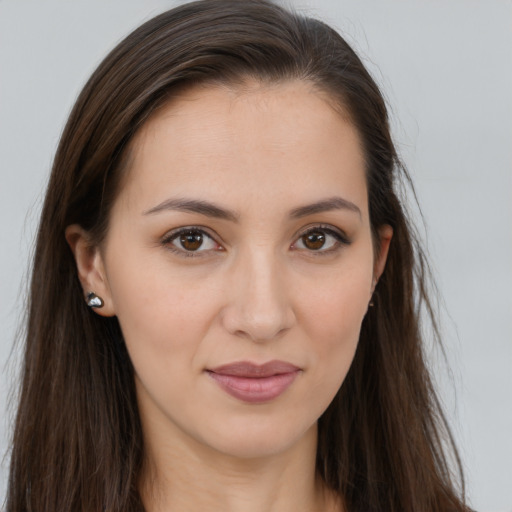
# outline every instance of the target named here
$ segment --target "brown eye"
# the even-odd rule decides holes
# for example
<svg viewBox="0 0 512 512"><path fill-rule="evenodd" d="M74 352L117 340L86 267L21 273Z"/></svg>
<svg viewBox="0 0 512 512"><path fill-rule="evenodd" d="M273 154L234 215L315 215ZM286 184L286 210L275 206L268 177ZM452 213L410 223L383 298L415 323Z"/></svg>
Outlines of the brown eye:
<svg viewBox="0 0 512 512"><path fill-rule="evenodd" d="M165 237L162 241L163 244L171 249L175 253L181 256L199 256L207 254L213 251L221 251L223 250L210 235L201 229L189 227L177 230Z"/></svg>
<svg viewBox="0 0 512 512"><path fill-rule="evenodd" d="M316 226L304 232L303 233L292 246L292 249L304 251L307 253L316 253L319 255L324 255L333 254L344 247L350 245L350 241L345 234L328 226Z"/></svg>
<svg viewBox="0 0 512 512"><path fill-rule="evenodd" d="M203 233L196 231L192 231L181 234L179 237L179 241L184 250L191 251L195 251L199 249L203 243Z"/></svg>
<svg viewBox="0 0 512 512"><path fill-rule="evenodd" d="M325 233L318 231L314 231L306 234L301 237L303 243L306 248L312 250L317 250L321 249L324 245L326 241L326 237Z"/></svg>

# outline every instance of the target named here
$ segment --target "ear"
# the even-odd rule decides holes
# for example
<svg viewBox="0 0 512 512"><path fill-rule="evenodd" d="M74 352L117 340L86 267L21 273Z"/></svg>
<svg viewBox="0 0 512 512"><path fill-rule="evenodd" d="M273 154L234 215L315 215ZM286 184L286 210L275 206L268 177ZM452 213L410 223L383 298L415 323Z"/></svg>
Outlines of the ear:
<svg viewBox="0 0 512 512"><path fill-rule="evenodd" d="M375 287L383 272L385 267L386 262L393 233L392 227L388 225L382 225L378 230L379 239L378 241L379 247L377 248L376 255L374 263L373 280L372 287L372 294L374 291Z"/></svg>
<svg viewBox="0 0 512 512"><path fill-rule="evenodd" d="M98 246L91 243L91 239L87 231L76 224L67 227L65 231L65 237L68 244L73 252L77 267L78 275L82 287L85 301L88 293L93 292L103 300L104 304L101 308L94 308L95 313L104 316L115 316L110 290L107 279L102 255Z"/></svg>

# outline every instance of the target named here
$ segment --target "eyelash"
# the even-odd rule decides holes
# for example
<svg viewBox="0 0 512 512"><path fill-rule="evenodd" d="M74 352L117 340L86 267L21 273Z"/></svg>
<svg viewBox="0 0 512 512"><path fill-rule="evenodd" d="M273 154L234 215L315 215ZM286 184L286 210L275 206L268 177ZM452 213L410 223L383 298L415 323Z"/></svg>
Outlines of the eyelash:
<svg viewBox="0 0 512 512"><path fill-rule="evenodd" d="M349 246L351 242L347 236L342 232L334 229L330 226L319 224L310 227L299 233L296 237L292 247L302 238L312 233L319 232L334 237L335 241L335 245L331 248L324 250L316 250L299 249L307 252L314 256L326 256L338 251L344 246ZM214 237L207 232L202 226L186 226L172 231L165 236L161 242L167 249L181 257L190 258L204 257L210 250L196 251L189 251L173 246L172 242L182 235L193 233L198 233L209 238L218 245ZM218 249L219 253L225 249Z"/></svg>

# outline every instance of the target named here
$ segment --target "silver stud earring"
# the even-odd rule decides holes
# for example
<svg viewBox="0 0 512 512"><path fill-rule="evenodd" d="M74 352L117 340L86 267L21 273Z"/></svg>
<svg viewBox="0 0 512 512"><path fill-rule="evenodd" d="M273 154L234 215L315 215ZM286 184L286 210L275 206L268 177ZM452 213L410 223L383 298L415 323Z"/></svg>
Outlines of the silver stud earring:
<svg viewBox="0 0 512 512"><path fill-rule="evenodd" d="M87 305L91 308L101 308L104 306L104 302L101 297L100 297L93 292L89 292L86 297Z"/></svg>

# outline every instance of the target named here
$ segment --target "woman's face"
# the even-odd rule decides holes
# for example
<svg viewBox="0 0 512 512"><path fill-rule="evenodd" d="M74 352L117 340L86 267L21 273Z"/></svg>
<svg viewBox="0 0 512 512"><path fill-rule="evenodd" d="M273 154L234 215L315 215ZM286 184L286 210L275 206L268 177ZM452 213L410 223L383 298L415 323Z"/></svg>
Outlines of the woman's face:
<svg viewBox="0 0 512 512"><path fill-rule="evenodd" d="M135 371L136 386L144 431L164 439L175 439L238 457L254 457L282 452L316 430L316 422L341 386L353 359L375 280L382 271L391 234L384 228L375 260L369 220L364 160L357 132L312 87L300 81L271 86L250 83L246 88L200 87L187 91L152 118L135 139L126 178L112 211L107 238L92 260L86 284L106 301L100 315L117 315Z"/></svg>

